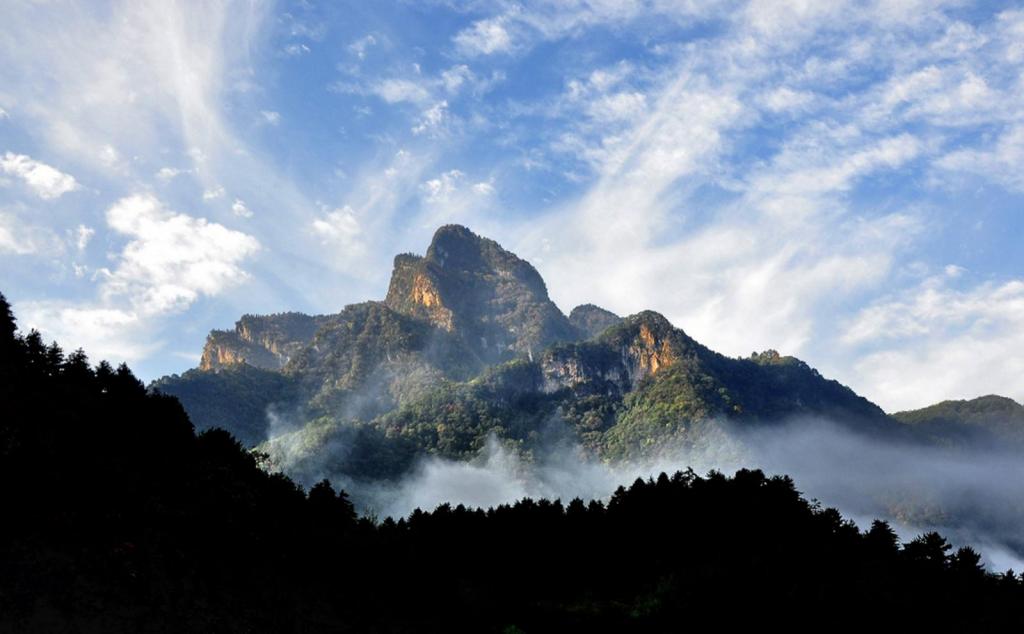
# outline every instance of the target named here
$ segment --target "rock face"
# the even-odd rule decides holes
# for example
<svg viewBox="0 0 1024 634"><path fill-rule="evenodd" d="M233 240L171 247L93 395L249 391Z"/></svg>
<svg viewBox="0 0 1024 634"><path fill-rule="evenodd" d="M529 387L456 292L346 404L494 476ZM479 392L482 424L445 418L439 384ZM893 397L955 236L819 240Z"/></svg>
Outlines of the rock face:
<svg viewBox="0 0 1024 634"><path fill-rule="evenodd" d="M295 312L267 315L244 315L235 325L234 330L213 330L206 341L199 366L201 370L216 371L223 368L243 364L269 370L278 370L284 367L292 357L304 348L312 339L314 334L327 318L322 316L311 316Z"/></svg>
<svg viewBox="0 0 1024 634"><path fill-rule="evenodd" d="M571 345L556 346L548 351L541 362L546 390L551 391L566 387L594 392L612 392L623 394L632 390L643 380L673 365L685 350L695 343L680 330L674 328L664 316L652 311L646 311L623 319L615 316L616 322L601 333L595 340Z"/></svg>
<svg viewBox="0 0 1024 634"><path fill-rule="evenodd" d="M394 270L385 303L395 311L424 320L443 330L457 334L483 363L495 363L522 356L531 358L552 343L580 339L580 333L549 298L546 287L540 275L530 264L504 249L494 241L476 235L464 227L449 225L440 228L435 234L425 256L403 255L396 257Z"/></svg>
<svg viewBox="0 0 1024 634"><path fill-rule="evenodd" d="M586 304L575 307L570 313L569 320L586 338L593 338L620 322L622 318L611 312L592 304Z"/></svg>

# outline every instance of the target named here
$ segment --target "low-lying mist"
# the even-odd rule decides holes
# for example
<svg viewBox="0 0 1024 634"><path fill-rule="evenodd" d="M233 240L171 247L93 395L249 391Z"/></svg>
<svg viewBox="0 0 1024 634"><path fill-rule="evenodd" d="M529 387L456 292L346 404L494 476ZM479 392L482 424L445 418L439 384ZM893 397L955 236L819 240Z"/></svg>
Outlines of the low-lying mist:
<svg viewBox="0 0 1024 634"><path fill-rule="evenodd" d="M360 509L379 518L406 516L416 508L431 509L443 503L486 508L527 498L572 499L607 499L619 485L627 486L635 480L691 468L700 475L714 469L729 474L740 468L760 468L770 475L790 475L805 497L836 508L864 529L874 518L888 519L904 540L935 529L956 545L970 544L983 553L990 570L1024 569L1024 457L1009 451L937 447L873 439L823 419L796 419L780 425L742 427L726 422L710 422L699 445L664 449L656 457L640 462L609 464L590 457L569 441L555 441L527 461L492 437L472 461L462 462L432 457L423 458L399 481L356 481L330 469L331 460L309 460L310 455L348 451L346 447L307 444L297 451L294 440L269 443L274 465L306 485L325 477L348 491Z"/></svg>

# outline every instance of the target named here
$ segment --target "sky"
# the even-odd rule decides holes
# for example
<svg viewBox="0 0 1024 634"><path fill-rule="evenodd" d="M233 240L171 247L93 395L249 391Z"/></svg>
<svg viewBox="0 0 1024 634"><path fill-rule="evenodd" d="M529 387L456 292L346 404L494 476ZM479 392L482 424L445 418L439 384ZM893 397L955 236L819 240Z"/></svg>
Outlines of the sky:
<svg viewBox="0 0 1024 634"><path fill-rule="evenodd" d="M424 251L436 227L463 223L534 263L563 311L589 301L624 315L652 308L711 348L735 357L770 348L799 357L891 411L996 392L1024 402L1024 5L1015 2L789 0L709 1L401 2L32 2L0 1L0 289L13 304L20 324L98 360L127 361L146 381L195 366L209 330L230 327L242 313L337 312L346 304L384 297L395 253Z"/></svg>

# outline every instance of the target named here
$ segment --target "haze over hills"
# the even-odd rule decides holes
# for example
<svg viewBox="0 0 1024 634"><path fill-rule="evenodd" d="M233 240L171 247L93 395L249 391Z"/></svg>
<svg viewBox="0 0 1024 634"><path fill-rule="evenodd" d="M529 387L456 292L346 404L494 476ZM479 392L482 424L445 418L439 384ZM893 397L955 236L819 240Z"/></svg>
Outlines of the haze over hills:
<svg viewBox="0 0 1024 634"><path fill-rule="evenodd" d="M739 428L776 425L795 418L818 417L873 437L952 445L973 438L959 421L920 425L909 413L890 418L877 406L799 360L770 350L743 358L729 358L704 347L658 313L647 311L623 318L594 305L577 306L567 318L549 298L544 281L534 267L495 243L458 225L439 228L424 255L397 255L386 299L350 305L337 314L312 316L295 313L241 317L233 331L213 331L208 338L199 369L157 380L152 386L180 399L199 428L224 427L250 446L258 445L291 474L304 480L330 475L358 479L398 478L426 455L460 460L476 457L491 438L521 455L534 455L556 439L579 445L587 455L610 461L651 459L666 450L700 445L719 422Z"/></svg>

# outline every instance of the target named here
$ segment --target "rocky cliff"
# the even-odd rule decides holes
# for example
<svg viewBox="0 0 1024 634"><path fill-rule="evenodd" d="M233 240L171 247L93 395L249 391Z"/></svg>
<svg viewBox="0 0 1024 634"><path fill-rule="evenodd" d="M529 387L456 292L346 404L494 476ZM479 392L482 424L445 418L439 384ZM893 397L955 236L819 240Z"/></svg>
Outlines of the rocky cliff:
<svg viewBox="0 0 1024 634"><path fill-rule="evenodd" d="M684 352L696 345L684 332L673 327L664 316L652 311L646 311L623 319L616 317L613 325L603 329L600 335L592 341L556 346L546 352L541 362L546 390L553 391L565 387L586 391L624 394L634 389L643 380L673 365Z"/></svg>
<svg viewBox="0 0 1024 634"><path fill-rule="evenodd" d="M328 318L324 316L312 316L295 312L267 315L245 315L237 321L233 330L214 330L208 336L202 354L199 369L209 371L217 371L224 368L243 364L270 370L280 370L311 341L316 331Z"/></svg>
<svg viewBox="0 0 1024 634"><path fill-rule="evenodd" d="M451 225L439 228L424 256L402 255L396 257L394 270L385 303L395 311L425 320L443 330L457 334L483 363L497 363L519 356L531 358L553 342L578 340L582 335L549 298L543 279L533 266L504 249L494 241L478 236L464 227Z"/></svg>

